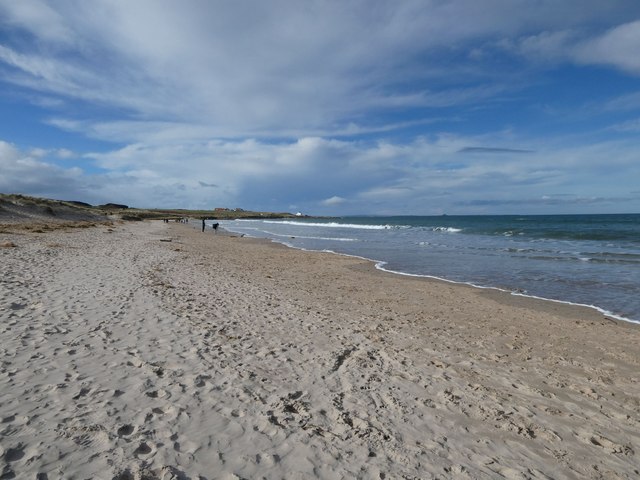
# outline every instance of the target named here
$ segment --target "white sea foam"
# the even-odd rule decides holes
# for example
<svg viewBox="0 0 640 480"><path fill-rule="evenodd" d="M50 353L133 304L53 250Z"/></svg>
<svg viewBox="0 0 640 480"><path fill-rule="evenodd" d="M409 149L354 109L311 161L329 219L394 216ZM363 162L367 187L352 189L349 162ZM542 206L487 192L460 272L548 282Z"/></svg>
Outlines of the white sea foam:
<svg viewBox="0 0 640 480"><path fill-rule="evenodd" d="M432 231L437 232L454 233L457 233L462 232L462 229L451 227L447 227L440 226L436 227L432 227Z"/></svg>
<svg viewBox="0 0 640 480"><path fill-rule="evenodd" d="M463 285L467 285L475 288L489 290L495 290L510 293L511 295L547 301L550 302L589 308L594 309L606 316L617 320L636 324L640 324L640 320L637 320L614 314L613 312L591 304L580 303L544 297L529 294L497 287L481 285L470 282L452 280L446 278L433 275L423 274L414 274L385 268L386 262L371 260L375 263L375 267L379 270L403 276L422 278L429 278L449 283Z"/></svg>
<svg viewBox="0 0 640 480"><path fill-rule="evenodd" d="M296 225L294 226L311 227L334 228L368 229L366 230L384 230L391 229L408 228L408 226L381 225L359 224L351 224L334 222L322 223L299 222L295 221L273 221L265 220L264 223L273 224Z"/></svg>
<svg viewBox="0 0 640 480"><path fill-rule="evenodd" d="M342 238L334 237L308 236L296 235L280 234L264 230L258 230L266 234L278 237L292 239L298 239L321 240L327 241L348 242L357 242L359 239L340 237Z"/></svg>
<svg viewBox="0 0 640 480"><path fill-rule="evenodd" d="M311 236L307 236L287 234L282 234L256 227L240 227L226 226L229 231L233 231L238 232L240 229L243 232L250 230L258 232L265 234L272 237L276 237L290 239L298 239L321 240L327 241L348 242L355 242L359 241L358 239L345 237L333 237Z"/></svg>

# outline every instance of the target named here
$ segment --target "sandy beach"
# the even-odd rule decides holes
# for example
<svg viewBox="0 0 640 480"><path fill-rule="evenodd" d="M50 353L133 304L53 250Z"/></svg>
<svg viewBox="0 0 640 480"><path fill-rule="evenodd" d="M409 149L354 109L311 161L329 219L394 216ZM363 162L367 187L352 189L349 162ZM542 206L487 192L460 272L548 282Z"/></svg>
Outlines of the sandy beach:
<svg viewBox="0 0 640 480"><path fill-rule="evenodd" d="M244 237L200 231L200 225L151 221L113 224L66 231L0 233L0 478L59 479L350 479L496 479L640 479L640 326L608 319L595 310L378 271L370 261L324 253L304 252Z"/></svg>

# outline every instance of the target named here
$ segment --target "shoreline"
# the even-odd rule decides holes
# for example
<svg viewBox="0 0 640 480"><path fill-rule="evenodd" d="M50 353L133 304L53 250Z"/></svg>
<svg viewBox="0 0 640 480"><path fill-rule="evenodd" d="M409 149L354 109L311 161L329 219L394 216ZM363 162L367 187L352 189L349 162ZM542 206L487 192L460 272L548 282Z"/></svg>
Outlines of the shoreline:
<svg viewBox="0 0 640 480"><path fill-rule="evenodd" d="M361 260L370 264L372 268L380 272L401 278L406 277L421 280L453 285L474 290L491 292L489 295L508 305L514 304L507 299L511 296L522 298L526 303L522 305L533 310L550 311L554 309L546 303L558 304L567 308L566 317L571 318L579 315L581 310L585 309L589 312L586 316L601 319L624 324L640 325L640 321L625 318L614 314L597 306L577 303L525 294L497 287L477 285L470 282L457 281L431 275L414 274L386 269L379 265L388 263L385 261L377 260L361 256L338 252L331 250L315 250L296 247L277 240L252 236L248 234L241 234L246 238L271 246L283 247L301 252L325 254ZM229 237L234 237L235 232L224 230L230 233ZM572 313L570 309L577 309Z"/></svg>
<svg viewBox="0 0 640 480"><path fill-rule="evenodd" d="M403 276L423 278L427 278L448 283L467 286L478 289L485 290L490 290L510 295L529 299L562 304L564 305L589 309L594 310L605 317L610 317L611 320L640 325L640 320L636 320L617 315L603 308L593 305L577 303L569 301L549 298L537 296L497 287L479 285L468 282L457 281L430 275L419 275L385 269L376 265L379 270ZM382 261L377 263L387 263Z"/></svg>
<svg viewBox="0 0 640 480"><path fill-rule="evenodd" d="M608 317L613 320L638 325L640 325L640 320L633 319L618 315L604 308L595 305L579 303L569 301L538 296L498 287L480 285L469 282L453 280L433 275L423 274L415 274L383 268L389 262L382 260L378 260L358 255L339 252L331 250L316 250L293 246L285 241L281 241L274 239L255 237L249 234L241 234L220 227L221 230L233 234L242 235L257 240L262 240L283 246L295 250L306 252L314 252L327 253L335 255L360 259L374 263L376 269L385 272L400 276L429 279L484 290L492 290L510 295L522 297L530 299L556 303L594 310L605 317Z"/></svg>
<svg viewBox="0 0 640 480"><path fill-rule="evenodd" d="M57 478L224 478L557 478L634 478L638 476L638 432L640 428L640 329L633 324L607 320L590 308L559 304L425 278L407 277L379 270L370 260L298 250L260 239L200 232L194 225L140 222L34 234L0 234L0 242L11 241L17 246L1 249L0 340L0 463L4 475Z"/></svg>

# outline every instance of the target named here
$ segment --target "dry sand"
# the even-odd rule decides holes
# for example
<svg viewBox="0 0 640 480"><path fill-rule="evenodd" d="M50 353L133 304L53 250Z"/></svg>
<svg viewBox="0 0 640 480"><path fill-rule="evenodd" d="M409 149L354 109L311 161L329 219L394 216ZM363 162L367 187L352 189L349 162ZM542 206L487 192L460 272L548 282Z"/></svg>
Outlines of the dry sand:
<svg viewBox="0 0 640 480"><path fill-rule="evenodd" d="M0 478L42 479L209 479L266 478L270 479L527 478L638 478L640 474L640 326L608 320L593 310L376 271L370 262L328 254L301 252L255 240L199 232L199 225L142 222L64 232L0 234L0 299Z"/></svg>

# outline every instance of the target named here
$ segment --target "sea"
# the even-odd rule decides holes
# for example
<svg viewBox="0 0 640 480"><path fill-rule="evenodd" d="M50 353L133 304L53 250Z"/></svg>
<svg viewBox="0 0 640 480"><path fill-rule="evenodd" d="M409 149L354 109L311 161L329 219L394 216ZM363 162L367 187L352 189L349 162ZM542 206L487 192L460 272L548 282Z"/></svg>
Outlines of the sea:
<svg viewBox="0 0 640 480"><path fill-rule="evenodd" d="M374 261L378 269L405 275L430 277L486 288L495 288L522 295L593 307L614 318L640 324L640 214L608 214L602 215L418 216L366 216L323 219L314 218L237 220L220 222L220 226L229 231L281 243L296 249L322 251L365 258Z"/></svg>

